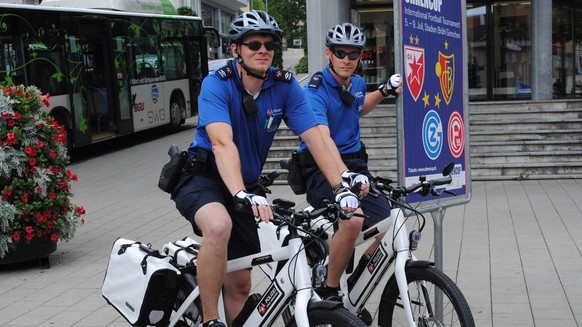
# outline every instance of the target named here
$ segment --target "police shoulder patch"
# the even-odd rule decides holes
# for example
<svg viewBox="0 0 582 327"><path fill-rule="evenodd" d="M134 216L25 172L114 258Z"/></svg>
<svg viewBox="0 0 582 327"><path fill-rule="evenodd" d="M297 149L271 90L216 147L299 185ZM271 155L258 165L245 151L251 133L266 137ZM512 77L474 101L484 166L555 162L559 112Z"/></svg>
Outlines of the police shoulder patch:
<svg viewBox="0 0 582 327"><path fill-rule="evenodd" d="M275 69L273 75L274 80L287 82L291 82L293 79L293 73L289 71L277 69Z"/></svg>
<svg viewBox="0 0 582 327"><path fill-rule="evenodd" d="M316 72L312 77L308 85L309 88L316 88L316 89L320 86L322 81L322 77L321 72Z"/></svg>
<svg viewBox="0 0 582 327"><path fill-rule="evenodd" d="M223 80L234 77L235 75L234 69L232 68L230 64L227 64L227 65L217 70L216 71L215 73Z"/></svg>

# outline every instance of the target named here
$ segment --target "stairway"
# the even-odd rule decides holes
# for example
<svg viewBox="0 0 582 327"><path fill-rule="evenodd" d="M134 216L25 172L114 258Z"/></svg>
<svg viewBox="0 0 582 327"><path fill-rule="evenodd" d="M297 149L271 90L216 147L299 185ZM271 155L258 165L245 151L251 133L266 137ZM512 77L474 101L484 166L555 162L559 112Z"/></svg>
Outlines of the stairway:
<svg viewBox="0 0 582 327"><path fill-rule="evenodd" d="M396 141L396 113L394 104L389 104L379 106L371 113L361 119L361 139L365 143L369 157L368 163L370 171L373 176L380 176L390 178L397 180ZM267 174L274 170L278 170L282 173L277 182L278 183L286 183L285 176L286 171L281 170L279 162L281 159L290 158L292 151L298 147L299 143L298 139L289 128L282 124L277 133L262 174Z"/></svg>
<svg viewBox="0 0 582 327"><path fill-rule="evenodd" d="M503 102L469 103L470 156L472 180L548 179L563 178L582 178L582 101L571 100L557 101L548 102L512 101ZM369 167L372 175L397 179L396 140L395 105L381 105L361 120L362 138L367 147L369 156ZM298 144L297 139L289 129L283 126L278 132L263 172L267 173L276 169L281 171L278 160L289 157ZM284 172L277 183L285 183Z"/></svg>
<svg viewBox="0 0 582 327"><path fill-rule="evenodd" d="M470 148L472 180L536 179L582 178L582 101L569 101L470 103Z"/></svg>

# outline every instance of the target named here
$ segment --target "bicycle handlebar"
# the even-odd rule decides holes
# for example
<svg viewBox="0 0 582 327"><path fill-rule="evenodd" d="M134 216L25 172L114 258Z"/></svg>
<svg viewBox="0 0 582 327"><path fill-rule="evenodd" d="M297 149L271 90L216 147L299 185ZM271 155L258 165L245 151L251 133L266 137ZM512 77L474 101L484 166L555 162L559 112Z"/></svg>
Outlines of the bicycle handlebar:
<svg viewBox="0 0 582 327"><path fill-rule="evenodd" d="M438 186L450 184L452 181L452 176L449 175L444 177L428 180L427 181L425 176L420 176L420 182L407 187L405 186L393 186L389 185L392 181L387 179L381 178L377 178L373 180L373 189L388 192L389 197L393 199L399 199L397 198L422 190L418 193L425 196L430 193L436 196L441 195L435 191L435 187Z"/></svg>

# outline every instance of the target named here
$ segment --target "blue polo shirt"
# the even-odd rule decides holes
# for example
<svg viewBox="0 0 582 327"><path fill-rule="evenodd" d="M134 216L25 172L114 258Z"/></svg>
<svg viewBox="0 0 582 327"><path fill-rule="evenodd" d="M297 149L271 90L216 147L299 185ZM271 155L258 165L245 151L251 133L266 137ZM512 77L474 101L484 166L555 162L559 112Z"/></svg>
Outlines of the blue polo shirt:
<svg viewBox="0 0 582 327"><path fill-rule="evenodd" d="M236 69L234 64L209 74L203 81L201 91L198 99L199 115L198 126L196 130L194 139L189 148L189 153L195 153L199 147L212 152L211 143L205 127L211 123L222 122L231 125L233 132L233 140L237 147L241 162L243 179L245 184L256 182L260 175L277 130L282 120L297 135L318 124L317 120L306 99L301 87L291 73L271 67L268 72L268 78L263 84L256 100L258 111L247 115L242 105L242 101L240 73ZM212 155L212 165L216 170L216 165ZM246 76L242 78L252 78Z"/></svg>
<svg viewBox="0 0 582 327"><path fill-rule="evenodd" d="M328 125L331 135L341 155L345 154L357 152L361 149L360 138L360 128L359 121L363 110L366 91L366 85L364 79L358 75L352 75L350 81L352 85L349 91L354 96L354 101L348 105L341 100L338 88L343 87L334 78L329 67L325 67L320 74L316 74L309 83L304 86L304 92L320 124ZM306 149L306 144L302 140L298 150L300 153Z"/></svg>

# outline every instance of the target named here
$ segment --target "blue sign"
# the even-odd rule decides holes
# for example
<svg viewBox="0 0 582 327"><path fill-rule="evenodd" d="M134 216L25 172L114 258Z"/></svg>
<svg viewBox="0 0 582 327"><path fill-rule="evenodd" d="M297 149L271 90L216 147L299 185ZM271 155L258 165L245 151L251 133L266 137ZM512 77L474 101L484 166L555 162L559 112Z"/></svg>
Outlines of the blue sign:
<svg viewBox="0 0 582 327"><path fill-rule="evenodd" d="M464 13L460 1L426 0L401 0L400 14L402 49L402 62L404 76L402 98L402 114L403 128L401 176L405 185L411 185L418 182L421 175L430 178L442 177L442 170L449 162L454 162L453 183L446 187L456 195L444 194L438 198L439 204L467 195L469 170L468 157L466 153L468 146L466 127L469 123L465 120L464 75L463 70L465 66L463 53L465 37L463 31ZM420 196L414 195L407 200L417 202L421 200Z"/></svg>

